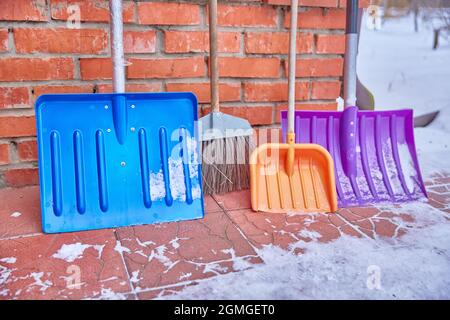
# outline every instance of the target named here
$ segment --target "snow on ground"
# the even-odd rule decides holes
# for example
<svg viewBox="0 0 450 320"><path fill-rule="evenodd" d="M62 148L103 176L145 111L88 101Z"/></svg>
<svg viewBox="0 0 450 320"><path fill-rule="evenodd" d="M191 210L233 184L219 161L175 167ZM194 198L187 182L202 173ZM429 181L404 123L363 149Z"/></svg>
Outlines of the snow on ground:
<svg viewBox="0 0 450 320"><path fill-rule="evenodd" d="M187 287L174 295L162 297L166 299L380 299L450 299L450 222L444 213L425 203L409 203L398 208L388 207L395 213L409 213L416 221L407 225L408 233L399 239L374 239L343 236L333 242L324 244L314 240L310 242L299 241L292 248L304 248L306 252L300 256L270 245L256 250L265 263L244 271L218 276ZM382 31L364 30L361 39L358 67L360 79L375 95L377 109L414 108L415 116L435 110L442 110L440 115L430 127L414 130L420 164L425 179L437 172L450 172L450 152L448 148L450 131L450 44L443 42L437 51L431 50L432 32L423 26L417 35L413 30L412 18L403 18L386 22Z"/></svg>
<svg viewBox="0 0 450 320"><path fill-rule="evenodd" d="M450 171L449 159L450 155L449 145L450 123L450 43L442 38L441 46L436 50L432 50L433 34L429 26L421 24L418 33L414 33L413 16L386 21L381 31L369 31L363 27L360 40L358 62L358 74L363 84L374 94L376 109L390 109L413 108L415 116L434 111L441 110L440 114L429 128L416 128L415 137L420 165L425 178L436 172Z"/></svg>
<svg viewBox="0 0 450 320"><path fill-rule="evenodd" d="M398 209L398 212L408 212L416 218L417 222L408 224L408 234L400 239L384 239L376 240L344 236L330 243L325 244L314 241L308 243L300 241L291 247L307 249L303 255L297 255L273 246L268 246L256 250L265 262L248 270L219 276L202 281L198 285L186 287L183 291L163 298L168 299L421 299L449 299L450 293L450 223L441 212L425 204L407 204Z"/></svg>
<svg viewBox="0 0 450 320"><path fill-rule="evenodd" d="M114 291L109 288L102 288L100 293L94 296L96 297L89 299L86 300L126 300L126 296L123 294L114 292Z"/></svg>
<svg viewBox="0 0 450 320"><path fill-rule="evenodd" d="M83 244L78 242L71 244L63 244L61 248L57 252L52 255L52 257L63 260L67 262L72 262L83 257L83 254L86 249L93 247L98 253L98 257L100 258L102 254L103 249L105 245L93 245Z"/></svg>
<svg viewBox="0 0 450 320"><path fill-rule="evenodd" d="M17 212L13 212L10 216L16 218L20 217L22 214L22 213L15 211Z"/></svg>
<svg viewBox="0 0 450 320"><path fill-rule="evenodd" d="M432 50L433 32L425 25L421 25L419 33L414 33L412 16L391 20L386 20L382 30L376 31L370 31L363 27L361 32L358 61L358 74L361 81L375 96L376 109L389 109L414 108L416 115L450 107L449 93L450 89L450 43L442 40L441 47L436 50Z"/></svg>

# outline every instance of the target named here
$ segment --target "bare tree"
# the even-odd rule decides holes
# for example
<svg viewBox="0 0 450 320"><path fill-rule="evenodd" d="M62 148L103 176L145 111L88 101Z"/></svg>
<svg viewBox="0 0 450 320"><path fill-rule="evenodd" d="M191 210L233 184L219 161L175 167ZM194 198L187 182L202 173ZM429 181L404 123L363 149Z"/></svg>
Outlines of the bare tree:
<svg viewBox="0 0 450 320"><path fill-rule="evenodd" d="M419 31L419 4L420 0L412 0L411 3L412 10L414 14L414 29L416 33Z"/></svg>
<svg viewBox="0 0 450 320"><path fill-rule="evenodd" d="M424 22L431 26L434 34L433 39L433 49L438 49L441 38L448 39L450 36L450 0L421 0L421 6L423 10L422 17Z"/></svg>

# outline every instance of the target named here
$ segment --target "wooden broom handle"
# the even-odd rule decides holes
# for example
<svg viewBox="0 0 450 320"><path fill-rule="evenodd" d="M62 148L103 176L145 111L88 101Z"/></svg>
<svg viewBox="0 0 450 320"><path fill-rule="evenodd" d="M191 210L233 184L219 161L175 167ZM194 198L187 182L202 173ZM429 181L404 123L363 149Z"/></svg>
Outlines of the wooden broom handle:
<svg viewBox="0 0 450 320"><path fill-rule="evenodd" d="M209 0L209 31L210 53L209 57L210 61L210 82L211 102L211 106L212 112L219 112L219 78L218 69L217 46L217 0Z"/></svg>

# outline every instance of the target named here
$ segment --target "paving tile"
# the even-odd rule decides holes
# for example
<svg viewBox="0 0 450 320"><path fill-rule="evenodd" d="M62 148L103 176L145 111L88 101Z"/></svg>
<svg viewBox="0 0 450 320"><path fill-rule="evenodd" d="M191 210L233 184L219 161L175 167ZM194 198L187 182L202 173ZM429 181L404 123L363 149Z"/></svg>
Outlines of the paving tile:
<svg viewBox="0 0 450 320"><path fill-rule="evenodd" d="M428 193L429 199L431 199L442 204L446 204L450 203L450 193L438 193L430 192Z"/></svg>
<svg viewBox="0 0 450 320"><path fill-rule="evenodd" d="M355 237L356 237L360 238L364 236L359 232L357 231L358 229L349 225L345 225L339 228L342 233L348 235Z"/></svg>
<svg viewBox="0 0 450 320"><path fill-rule="evenodd" d="M214 195L214 197L221 207L226 210L251 209L250 194L250 190L244 190L242 191L237 191L224 194Z"/></svg>
<svg viewBox="0 0 450 320"><path fill-rule="evenodd" d="M364 219L364 216L359 215L355 214L349 209L341 209L338 214L344 219L349 222L352 222ZM360 207L359 209L361 209Z"/></svg>
<svg viewBox="0 0 450 320"><path fill-rule="evenodd" d="M429 199L428 202L428 204L437 209L445 211L445 208L446 210L448 208L448 204L443 204L433 199Z"/></svg>
<svg viewBox="0 0 450 320"><path fill-rule="evenodd" d="M326 223L319 221L316 222L312 223L307 227L308 232L309 231L315 232L319 234L320 234L320 238L318 240L322 242L329 242L336 239L341 235L339 231L334 225Z"/></svg>
<svg viewBox="0 0 450 320"><path fill-rule="evenodd" d="M322 242L328 242L338 238L340 234L339 230L329 220L327 214L321 214L317 213L313 214L289 214L291 215L257 212L247 209L241 210L233 210L226 212L254 246L261 247L271 243L284 249L288 249L299 240L308 241L316 239Z"/></svg>
<svg viewBox="0 0 450 320"><path fill-rule="evenodd" d="M383 219L374 219L375 229L376 234L380 236L389 237L393 237L395 234L398 227L397 225L393 223L389 220Z"/></svg>
<svg viewBox="0 0 450 320"><path fill-rule="evenodd" d="M364 233L367 237L373 238L371 239L375 239L375 232L374 230L370 230L363 228L358 228L358 232L359 231L361 236L363 236Z"/></svg>
<svg viewBox="0 0 450 320"><path fill-rule="evenodd" d="M446 193L450 191L446 185L442 186L434 186L427 189L430 191L432 191L439 194Z"/></svg>
<svg viewBox="0 0 450 320"><path fill-rule="evenodd" d="M94 231L49 235L40 235L4 240L0 240L0 299L81 299L96 296L110 296L114 293L119 294L124 294L131 291L125 267L121 255L115 250L116 240L113 230ZM78 278L79 282L74 281Z"/></svg>
<svg viewBox="0 0 450 320"><path fill-rule="evenodd" d="M253 212L250 205L250 191L243 191L205 197L205 219L95 231L50 235L41 234L39 199L39 188L35 186L16 189L0 189L0 299L159 299L177 292L188 286L195 285L203 279L251 267L255 264L263 263L254 250L270 243L301 255L301 250L292 245L298 242L316 240L323 242L333 241L343 235L372 238L376 242L378 237L400 237L407 233L408 224L415 222L411 215L396 208L395 213L385 208L366 207L341 209L335 214L280 214ZM429 204L450 215L449 175L438 174L428 181ZM81 288L67 287L72 271L77 268L81 271Z"/></svg>
<svg viewBox="0 0 450 320"><path fill-rule="evenodd" d="M0 239L32 234L41 233L41 220L39 194L39 189L36 185L31 187L19 188L8 188L0 189Z"/></svg>
<svg viewBox="0 0 450 320"><path fill-rule="evenodd" d="M402 227L414 221L413 217L407 213L395 213L377 208L351 208L351 213L357 212L357 213L362 215L357 219L358 215L340 211L338 215L341 215L349 224L338 228L344 233L353 236L359 236L365 235L374 239L378 236L387 237L400 237L406 233L406 229Z"/></svg>
<svg viewBox="0 0 450 320"><path fill-rule="evenodd" d="M380 211L378 208L372 207L353 207L348 209L354 214L361 217L368 218L375 216Z"/></svg>
<svg viewBox="0 0 450 320"><path fill-rule="evenodd" d="M204 208L206 213L211 212L223 211L222 210L222 209L213 198L213 197L208 195L204 197Z"/></svg>
<svg viewBox="0 0 450 320"><path fill-rule="evenodd" d="M156 289L140 292L137 295L139 300L165 299L163 298L177 293L181 291L187 287L198 284L198 282L194 281L192 282L191 282L179 285L171 286L159 289Z"/></svg>
<svg viewBox="0 0 450 320"><path fill-rule="evenodd" d="M328 219L330 223L337 227L339 227L346 224L346 220L345 222L338 214L333 214L328 216Z"/></svg>
<svg viewBox="0 0 450 320"><path fill-rule="evenodd" d="M351 224L358 226L360 228L368 230L373 230L374 226L370 219L365 219L363 220L355 221Z"/></svg>
<svg viewBox="0 0 450 320"><path fill-rule="evenodd" d="M445 176L444 174L440 177L438 177L434 178L434 184L438 185L441 184L449 184L450 182L450 174L446 174Z"/></svg>
<svg viewBox="0 0 450 320"><path fill-rule="evenodd" d="M203 219L154 225L136 226L116 230L123 250L124 258L134 286L137 293L141 291L193 280L201 279L247 268L256 263L262 263L254 250L233 224L226 214L222 212L206 213Z"/></svg>
<svg viewBox="0 0 450 320"><path fill-rule="evenodd" d="M424 181L424 184L426 188L427 189L432 186L434 186L434 182L431 178L430 180Z"/></svg>

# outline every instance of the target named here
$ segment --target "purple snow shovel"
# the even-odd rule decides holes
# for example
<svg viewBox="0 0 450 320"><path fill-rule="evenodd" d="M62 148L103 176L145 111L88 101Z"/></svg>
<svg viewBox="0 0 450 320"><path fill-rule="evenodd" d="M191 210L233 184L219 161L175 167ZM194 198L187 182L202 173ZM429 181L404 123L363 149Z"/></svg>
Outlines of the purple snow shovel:
<svg viewBox="0 0 450 320"><path fill-rule="evenodd" d="M296 143L318 143L328 150L334 159L335 167L336 185L339 207L354 206L384 202L402 202L416 200L427 197L417 158L413 129L413 110L367 111L359 111L356 106L356 75L358 0L347 0L346 48L344 78L344 92L345 108L343 112L335 111L295 111L295 123ZM287 112L283 111L282 116L283 138L286 142Z"/></svg>

